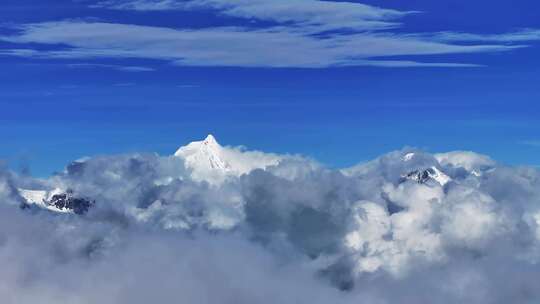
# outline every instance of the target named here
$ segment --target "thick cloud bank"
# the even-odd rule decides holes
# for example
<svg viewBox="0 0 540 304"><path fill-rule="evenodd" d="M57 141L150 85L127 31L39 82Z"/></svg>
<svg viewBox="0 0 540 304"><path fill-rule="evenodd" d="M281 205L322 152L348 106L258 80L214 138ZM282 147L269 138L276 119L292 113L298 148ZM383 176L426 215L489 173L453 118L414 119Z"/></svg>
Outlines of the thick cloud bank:
<svg viewBox="0 0 540 304"><path fill-rule="evenodd" d="M180 157L139 154L94 157L69 164L64 172L44 180L21 176L2 168L0 175L0 298L2 303L403 303L537 303L540 299L540 171L534 168L501 166L488 157L470 152L454 152L434 155L411 149L393 152L348 169L332 170L301 157L269 155L224 147L223 155L252 155L249 161L272 159L256 169L222 178L219 183L206 181ZM61 213L42 208L25 200L22 189L40 190L67 189L75 195L91 198L95 203L86 214Z"/></svg>

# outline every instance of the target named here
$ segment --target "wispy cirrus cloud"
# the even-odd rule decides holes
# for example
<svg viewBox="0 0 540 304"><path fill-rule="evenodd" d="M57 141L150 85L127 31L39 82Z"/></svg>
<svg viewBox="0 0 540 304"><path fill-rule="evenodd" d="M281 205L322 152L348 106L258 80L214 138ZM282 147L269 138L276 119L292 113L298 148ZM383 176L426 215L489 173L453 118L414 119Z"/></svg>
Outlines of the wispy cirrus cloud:
<svg viewBox="0 0 540 304"><path fill-rule="evenodd" d="M109 64L87 63L74 63L72 64L68 64L68 67L75 68L101 68L112 69L120 71L129 72L151 72L156 70L154 68L139 66L131 66L113 65Z"/></svg>
<svg viewBox="0 0 540 304"><path fill-rule="evenodd" d="M193 10L210 9L218 11L220 14L232 17L270 21L281 23L287 23L317 31L341 29L345 28L359 30L376 30L392 28L400 25L392 21L414 12L406 12L390 9L386 9L359 3L347 2L336 2L312 0L289 1L285 0L191 0L187 1L169 0L107 0L98 2L90 7L120 10L155 11L172 10Z"/></svg>
<svg viewBox="0 0 540 304"><path fill-rule="evenodd" d="M533 147L540 147L540 140L522 140L524 141L519 141L519 144L528 146Z"/></svg>
<svg viewBox="0 0 540 304"><path fill-rule="evenodd" d="M399 19L415 12L382 8L359 3L310 0L287 1L249 0L106 0L93 2L89 6L96 9L146 11L193 11L198 10L214 12L219 16L239 18L248 21L239 26L200 27L196 29L184 27L177 28L82 20L70 20L14 25L15 34L0 36L0 41L15 43L17 47L0 49L0 55L34 58L92 59L107 58L135 58L164 60L175 65L192 66L221 66L283 68L320 68L350 66L404 67L478 67L483 65L475 63L426 61L419 59L423 56L510 51L527 46L515 43L539 39L540 30L530 29L514 33L486 35L453 32L417 33L397 33L392 30L401 26ZM124 71L147 71L147 69L124 67ZM253 20L269 22L264 25L248 22ZM36 44L46 45L48 48L34 48Z"/></svg>
<svg viewBox="0 0 540 304"><path fill-rule="evenodd" d="M22 48L1 50L0 54L40 58L137 58L165 60L178 65L197 66L285 67L319 68L337 66L360 66L365 65L391 67L424 66L459 67L474 65L458 63L425 63L408 60L404 61L386 58L394 56L411 56L506 51L521 47L514 45L481 44L477 45L461 45L444 43L389 33L379 33L367 32L319 37L308 34L301 30L282 26L258 29L242 27L220 27L196 29L176 29L161 27L113 23L77 21L62 21L28 24L17 26L18 35L0 36L0 40L23 45L33 43L58 46L55 50L42 51Z"/></svg>
<svg viewBox="0 0 540 304"><path fill-rule="evenodd" d="M433 38L439 41L448 41L446 42L459 41L463 42L466 41L470 41L497 42L522 42L535 41L540 40L540 29L523 29L521 30L507 33L495 34L474 34L470 33L450 32L443 32L432 34L431 35Z"/></svg>

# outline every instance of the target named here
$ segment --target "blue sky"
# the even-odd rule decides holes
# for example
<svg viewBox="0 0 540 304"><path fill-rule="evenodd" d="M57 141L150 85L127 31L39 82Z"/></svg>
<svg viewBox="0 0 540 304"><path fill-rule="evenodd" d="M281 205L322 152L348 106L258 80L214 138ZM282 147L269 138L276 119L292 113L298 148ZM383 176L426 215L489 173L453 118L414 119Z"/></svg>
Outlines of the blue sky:
<svg viewBox="0 0 540 304"><path fill-rule="evenodd" d="M88 155L144 151L171 154L179 146L212 132L222 144L239 145L271 152L305 154L333 167L348 166L406 146L420 147L429 151L470 150L487 154L504 163L540 165L539 89L540 4L536 1L364 1L344 2L305 0L294 1L242 0L119 0L103 1L43 0L38 4L29 0L4 0L0 5L0 105L0 157L16 168L28 166L33 174L43 176L62 169L68 161Z"/></svg>

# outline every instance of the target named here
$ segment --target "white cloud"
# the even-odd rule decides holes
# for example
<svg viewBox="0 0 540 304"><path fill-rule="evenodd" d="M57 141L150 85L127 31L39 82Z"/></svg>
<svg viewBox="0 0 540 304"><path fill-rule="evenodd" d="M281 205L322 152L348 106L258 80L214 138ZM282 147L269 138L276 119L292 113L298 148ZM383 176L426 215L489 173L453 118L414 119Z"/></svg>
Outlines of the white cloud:
<svg viewBox="0 0 540 304"><path fill-rule="evenodd" d="M385 268L393 273L397 273L402 262L406 262L403 254L399 254L400 250L395 242L384 238L392 232L392 225L390 217L384 207L372 202L359 202L357 206L353 207L354 229L345 236L345 244L356 256L354 271L358 274L375 272L381 268Z"/></svg>
<svg viewBox="0 0 540 304"><path fill-rule="evenodd" d="M402 60L359 60L355 61L356 66L357 65L371 66L380 67L394 68L421 67L446 67L450 68L455 67L455 68L476 67L483 67L483 65L466 63L461 63L427 62L422 62Z"/></svg>
<svg viewBox="0 0 540 304"><path fill-rule="evenodd" d="M528 222L529 225L535 230L537 239L540 240L540 211L537 212L531 215L529 214L526 215L525 218Z"/></svg>
<svg viewBox="0 0 540 304"><path fill-rule="evenodd" d="M0 298L16 303L59 303L146 303L151 300L162 302L181 300L229 303L275 303L275 290L280 289L280 303L393 303L397 302L476 303L495 303L500 299L515 298L522 302L533 302L540 298L535 282L540 266L540 170L501 166L490 160L489 167L482 166L489 158L468 152L446 153L455 157L443 165L433 155L413 149L392 152L356 168L347 175L304 159L284 157L274 166L264 167L269 155L228 148L233 158L248 162L251 168L221 184L211 185L196 179L181 157L142 154L90 157L69 165L60 175L41 180L0 170L0 262L4 266L0 279L9 278L7 285L0 287ZM71 188L74 194L92 198L97 202L85 216L51 213L36 206L18 207L24 202L17 189L34 189ZM453 179L445 185L398 180L401 175L415 169L436 166ZM102 284L96 278L110 278ZM404 159L411 152L415 156Z"/></svg>
<svg viewBox="0 0 540 304"><path fill-rule="evenodd" d="M337 2L310 0L299 0L295 1L279 0L192 0L188 1L168 0L112 0L99 2L91 7L96 7L121 10L155 11L164 10L191 10L214 9L227 16L249 19L255 19L280 23L292 23L307 30L316 31L324 31L348 28L358 30L376 30L396 27L399 24L388 21L405 16L410 13L389 9L385 9L359 3L347 2Z"/></svg>
<svg viewBox="0 0 540 304"><path fill-rule="evenodd" d="M524 140L526 141L521 141L519 142L520 144L529 146L534 147L540 147L540 140Z"/></svg>
<svg viewBox="0 0 540 304"><path fill-rule="evenodd" d="M470 33L450 32L442 32L433 34L432 37L440 41L459 41L463 42L467 41L471 41L498 42L519 42L536 41L540 40L540 29L524 29L522 30L508 33L494 34L474 34Z"/></svg>
<svg viewBox="0 0 540 304"><path fill-rule="evenodd" d="M476 170L480 169L484 167L491 167L495 165L495 161L485 155L480 154L469 151L454 151L452 152L435 154L434 156L438 161L441 165L446 166L462 167L468 170Z"/></svg>
<svg viewBox="0 0 540 304"><path fill-rule="evenodd" d="M496 207L496 202L487 194L464 187L451 192L448 196L443 213L444 220L442 226L442 234L452 240L450 241L462 242L471 248L481 248L486 242L503 233L507 229L503 213L497 212Z"/></svg>
<svg viewBox="0 0 540 304"><path fill-rule="evenodd" d="M63 21L29 24L19 27L20 34L12 36L1 36L0 40L21 44L28 43L36 43L52 45L65 45L69 47L48 51L41 51L26 49L9 49L1 51L0 54L42 58L69 58L73 59L96 58L140 58L166 60L179 65L200 66L287 67L318 68L336 66L370 65L391 67L418 66L437 66L454 67L471 66L470 64L448 63L422 63L418 62L380 59L379 57L487 52L512 50L518 46L490 45L453 45L388 34L360 33L319 38L291 29L283 27L257 30L235 27L208 28L195 30L183 30L167 28L135 25L77 21Z"/></svg>
<svg viewBox="0 0 540 304"><path fill-rule="evenodd" d="M68 64L68 67L77 68L102 68L113 69L121 71L130 72L151 72L156 70L154 69L149 67L137 66L130 66L112 65L108 64L88 63L74 63L72 64Z"/></svg>
<svg viewBox="0 0 540 304"><path fill-rule="evenodd" d="M245 19L244 25L192 28L170 28L130 24L80 21L75 20L26 24L15 26L19 33L6 36L0 36L0 40L20 44L20 47L0 50L0 55L16 56L36 58L90 59L109 58L138 58L164 60L178 65L195 66L212 66L320 68L346 66L371 66L392 68L419 67L441 67L445 68L480 67L481 64L457 62L426 62L415 59L396 59L395 56L415 56L508 51L526 46L508 43L538 40L540 31L536 29L526 29L518 32L499 34L481 34L449 32L427 33L397 33L392 30L401 26L398 20L413 12L382 8L355 2L346 2L307 0L290 1L284 0L187 0L108 0L95 3L90 7L104 9L145 11L198 10L213 12L218 15ZM27 42L56 46L48 51L26 47ZM145 67L124 67L124 71L147 71ZM253 20L265 21L264 25L248 22ZM476 44L459 44L459 42L476 42Z"/></svg>

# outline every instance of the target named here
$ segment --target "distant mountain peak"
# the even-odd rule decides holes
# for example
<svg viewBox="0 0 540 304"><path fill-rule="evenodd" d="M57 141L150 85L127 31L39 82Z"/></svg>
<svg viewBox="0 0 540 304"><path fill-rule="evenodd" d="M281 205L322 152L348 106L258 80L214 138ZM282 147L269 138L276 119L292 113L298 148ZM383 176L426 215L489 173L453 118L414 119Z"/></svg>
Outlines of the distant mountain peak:
<svg viewBox="0 0 540 304"><path fill-rule="evenodd" d="M271 165L275 165L280 161L281 157L276 155L268 154L229 147L225 147L221 146L212 134L208 134L204 140L198 141L194 141L186 145L181 147L173 155L183 159L186 167L192 171L192 177L196 180L203 180L214 184L218 184L232 176L239 176L249 172L257 168L263 169Z"/></svg>
<svg viewBox="0 0 540 304"><path fill-rule="evenodd" d="M205 145L216 146L220 146L216 139L215 138L212 134L208 134L206 138L204 139L203 144Z"/></svg>
<svg viewBox="0 0 540 304"><path fill-rule="evenodd" d="M213 135L209 134L203 141L195 141L179 148L174 155L183 159L184 159L186 166L201 174L210 173L226 173L232 169L230 164L225 159L223 155L223 148L217 141Z"/></svg>
<svg viewBox="0 0 540 304"><path fill-rule="evenodd" d="M85 214L95 203L95 201L74 195L73 191L69 190L64 191L58 188L49 191L45 190L35 190L19 189L19 194L26 200L26 204L33 205L55 212L66 213Z"/></svg>
<svg viewBox="0 0 540 304"><path fill-rule="evenodd" d="M401 180L403 182L407 180L414 181L421 184L427 184L434 181L440 185L443 186L452 180L450 177L436 167L431 167L421 170L417 170L407 173L409 174L402 175Z"/></svg>

